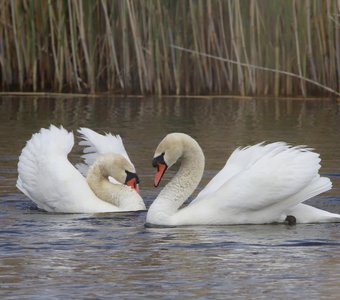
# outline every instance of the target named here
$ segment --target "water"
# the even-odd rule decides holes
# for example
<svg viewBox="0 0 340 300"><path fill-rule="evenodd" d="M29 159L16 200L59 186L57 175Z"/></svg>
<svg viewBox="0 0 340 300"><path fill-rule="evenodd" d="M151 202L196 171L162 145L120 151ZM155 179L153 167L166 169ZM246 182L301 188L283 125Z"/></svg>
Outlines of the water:
<svg viewBox="0 0 340 300"><path fill-rule="evenodd" d="M340 224L315 224L291 226L279 225L247 226L207 226L172 228L144 228L145 212L109 214L52 214L39 211L31 202L15 188L17 159L22 147L33 132L52 123L74 130L81 126L90 127L101 132L108 131L121 134L128 152L136 167L141 179L141 193L148 207L159 191L152 187L153 170L151 163L154 149L167 132L178 131L189 133L200 143L206 155L206 170L199 191L221 167L234 148L263 141L283 140L293 144L306 144L316 149L323 159L321 172L333 181L333 190L311 200L311 204L340 214L340 103L331 100L317 101L263 99L251 100L216 99L96 98L32 98L0 97L0 104L0 295L1 299L92 299L105 298L130 299L143 298L184 299L302 299L338 299L340 294ZM78 163L81 149L76 146L69 159ZM163 186L175 172L171 171L165 178Z"/></svg>

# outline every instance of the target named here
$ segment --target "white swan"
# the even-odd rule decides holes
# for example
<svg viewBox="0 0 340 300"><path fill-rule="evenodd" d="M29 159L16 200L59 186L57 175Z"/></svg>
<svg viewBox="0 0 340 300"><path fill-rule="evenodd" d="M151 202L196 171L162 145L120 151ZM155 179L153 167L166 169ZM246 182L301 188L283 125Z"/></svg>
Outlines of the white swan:
<svg viewBox="0 0 340 300"><path fill-rule="evenodd" d="M17 187L41 209L51 212L72 213L90 213L111 212L145 210L144 202L137 192L132 187L136 187L138 180L134 167L130 162L120 138L109 135L104 137L88 129L79 130L83 135L87 145L86 152L95 151L86 155L85 161L93 163L89 168L87 179L70 163L67 157L74 145L74 137L72 132L68 132L62 127L58 128L52 125L48 129L42 128L39 133L35 133L23 149L18 161L18 172ZM102 143L98 147L102 149L102 154L97 149L96 145L99 139ZM117 154L117 147L111 145L112 139L119 145ZM109 175L115 179L115 184L108 181ZM86 136L91 135L91 142Z"/></svg>
<svg viewBox="0 0 340 300"><path fill-rule="evenodd" d="M180 209L185 200L190 196L200 181L203 173L205 160L203 152L197 142L188 135L180 133L173 133L166 136L157 147L153 161L153 166L158 168L155 177L155 186L157 187L165 171L181 158L181 165L176 175L163 189L148 210L146 224L162 225L167 226L209 224L213 225L234 224L263 224L277 222L281 223L292 219L298 223L340 222L340 215L327 212L307 205L302 202L321 193L331 189L332 185L330 179L319 176L320 160L319 155L302 146L291 147L284 143L280 142L265 145L259 144L234 151L223 168L209 183L188 206Z"/></svg>

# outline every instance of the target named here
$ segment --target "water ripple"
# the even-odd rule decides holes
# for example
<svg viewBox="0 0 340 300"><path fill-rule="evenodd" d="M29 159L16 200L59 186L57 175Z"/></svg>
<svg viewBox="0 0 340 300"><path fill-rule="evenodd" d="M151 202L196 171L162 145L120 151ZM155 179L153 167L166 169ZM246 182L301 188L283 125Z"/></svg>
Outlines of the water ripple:
<svg viewBox="0 0 340 300"><path fill-rule="evenodd" d="M293 144L306 144L320 151L322 162L322 174L331 178L334 188L322 196L314 198L309 204L340 213L340 180L339 160L340 121L337 104L330 101L283 101L276 99L255 99L248 101L217 99L213 100L150 98L140 99L103 97L99 99L26 98L0 97L0 139L5 142L0 145L0 265L1 299L132 299L140 298L173 299L337 299L340 294L340 250L340 224L299 224L295 226L276 225L254 226L206 226L171 228L144 227L146 212L114 214L54 214L41 211L16 189L17 158L26 140L41 127L47 127L50 123L61 124L71 130L85 125L96 130L120 134L142 180L141 193L148 208L160 191L153 188L153 171L151 161L155 146L164 135L175 130L190 133L199 141L206 155L206 168L199 190L222 168L234 148L262 141L284 140ZM69 157L72 162L78 159L80 149L76 147ZM170 180L176 169L172 169L164 179L164 183Z"/></svg>

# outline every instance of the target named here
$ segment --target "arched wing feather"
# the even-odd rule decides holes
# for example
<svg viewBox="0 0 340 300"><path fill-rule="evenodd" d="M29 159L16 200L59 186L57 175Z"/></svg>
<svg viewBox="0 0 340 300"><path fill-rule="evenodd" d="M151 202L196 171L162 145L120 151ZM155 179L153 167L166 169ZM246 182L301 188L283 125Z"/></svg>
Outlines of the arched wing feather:
<svg viewBox="0 0 340 300"><path fill-rule="evenodd" d="M234 208L239 211L246 210L260 210L272 205L291 206L297 204L305 200L307 194L313 194L313 191L318 189L327 190L331 187L330 181L326 181L319 176L320 160L319 155L302 146L292 147L280 142L266 145L260 144L247 148L235 150L220 173L219 173L198 196L195 202L204 201L211 201L217 203L209 203L217 207L230 209Z"/></svg>
<svg viewBox="0 0 340 300"><path fill-rule="evenodd" d="M133 165L126 151L122 140L119 135L113 135L109 133L102 135L88 128L81 128L77 131L81 134L82 141L79 142L79 145L84 146L83 154L82 157L85 163L77 165L78 170L84 174L86 174L89 166L92 165L95 160L100 154L113 153L119 154L126 158L131 164L133 167Z"/></svg>
<svg viewBox="0 0 340 300"><path fill-rule="evenodd" d="M74 137L72 132L68 132L62 127L58 128L52 124L49 129L42 129L37 133L33 135L24 148L19 158L18 167L18 175L17 186L22 192L36 203L38 207L47 211L59 211L60 206L69 211L75 211L79 210L84 202L82 198L87 199L96 197L89 188L84 177L78 171L68 160L67 156L73 147L74 143Z"/></svg>

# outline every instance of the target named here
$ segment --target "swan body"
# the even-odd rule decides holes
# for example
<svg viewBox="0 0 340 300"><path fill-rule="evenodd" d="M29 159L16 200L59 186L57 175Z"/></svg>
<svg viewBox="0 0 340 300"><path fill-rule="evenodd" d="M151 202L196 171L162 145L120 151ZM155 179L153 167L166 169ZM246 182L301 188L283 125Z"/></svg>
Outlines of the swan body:
<svg viewBox="0 0 340 300"><path fill-rule="evenodd" d="M23 149L18 161L18 172L17 187L40 208L49 212L72 213L90 213L111 212L144 210L145 206L143 200L135 190L121 183L127 180L128 174L134 174L135 170L133 166L123 155L113 152L100 155L96 154L88 171L87 179L70 163L67 157L74 145L74 137L72 132L51 125L49 129L42 128L39 132L34 134ZM108 179L109 176L115 178L116 184L112 184Z"/></svg>
<svg viewBox="0 0 340 300"><path fill-rule="evenodd" d="M318 154L303 146L291 147L285 143L279 142L264 145L263 143L243 148L238 148L233 152L223 168L208 184L189 205L180 209L185 200L189 197L198 185L203 174L205 160L203 152L197 142L188 135L180 133L173 133L166 136L160 143L155 152L153 164L158 170L155 177L155 186L158 186L164 172L181 158L181 165L176 175L163 189L151 205L147 214L147 224L170 226L189 225L204 225L253 224L281 223L285 222L287 216L294 216L297 223L311 223L340 222L340 215L328 212L302 203L308 199L331 189L332 185L330 179L319 176L320 159Z"/></svg>

